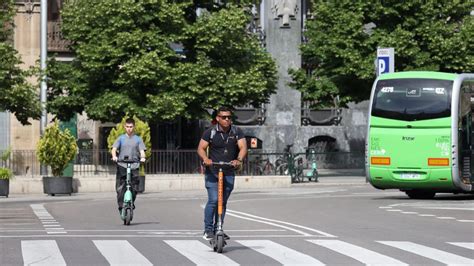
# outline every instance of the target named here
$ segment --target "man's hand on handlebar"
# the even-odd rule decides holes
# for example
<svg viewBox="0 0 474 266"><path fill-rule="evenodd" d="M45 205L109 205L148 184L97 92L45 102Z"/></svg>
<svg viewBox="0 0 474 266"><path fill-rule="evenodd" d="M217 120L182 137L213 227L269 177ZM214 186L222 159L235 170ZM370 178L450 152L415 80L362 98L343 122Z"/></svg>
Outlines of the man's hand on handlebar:
<svg viewBox="0 0 474 266"><path fill-rule="evenodd" d="M208 158L209 159L205 159L203 162L204 165L207 166L211 166L212 164L212 160Z"/></svg>
<svg viewBox="0 0 474 266"><path fill-rule="evenodd" d="M112 161L117 162L118 159L117 156L113 156L112 159Z"/></svg>
<svg viewBox="0 0 474 266"><path fill-rule="evenodd" d="M242 162L238 160L232 160L231 163L235 169L236 168L237 168L241 166Z"/></svg>
<svg viewBox="0 0 474 266"><path fill-rule="evenodd" d="M146 160L146 158L145 157L141 157L140 160L140 162L144 163Z"/></svg>

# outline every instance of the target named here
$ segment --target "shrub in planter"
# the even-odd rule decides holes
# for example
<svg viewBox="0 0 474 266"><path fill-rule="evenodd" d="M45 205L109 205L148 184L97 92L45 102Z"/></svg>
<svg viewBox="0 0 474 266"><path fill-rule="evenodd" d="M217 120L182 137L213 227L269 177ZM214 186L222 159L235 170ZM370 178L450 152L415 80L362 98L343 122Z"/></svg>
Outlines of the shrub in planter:
<svg viewBox="0 0 474 266"><path fill-rule="evenodd" d="M150 128L148 124L135 116L132 117L135 121L135 128L134 130L135 134L141 137L145 145L146 149L145 153L147 160L151 155L151 141ZM117 124L115 128L112 129L107 139L108 149L111 150L114 143L119 136L126 133L124 126L126 119L130 116L125 116L120 123ZM145 169L143 164L141 164L139 172L139 181L140 179L139 188L136 190L139 192L143 192L145 187Z"/></svg>
<svg viewBox="0 0 474 266"><path fill-rule="evenodd" d="M5 167L0 167L0 196L3 196L8 197L9 193L9 183L10 179L14 176L11 170ZM8 149L0 155L0 160L4 163L9 159L11 151L11 149Z"/></svg>
<svg viewBox="0 0 474 266"><path fill-rule="evenodd" d="M53 124L47 128L38 143L36 153L40 162L51 167L53 177L43 177L43 182L44 192L51 195L58 194L72 194L72 177L62 177L61 175L68 164L74 157L77 152L77 146L76 141L68 129L63 131L60 129L58 120L55 120Z"/></svg>

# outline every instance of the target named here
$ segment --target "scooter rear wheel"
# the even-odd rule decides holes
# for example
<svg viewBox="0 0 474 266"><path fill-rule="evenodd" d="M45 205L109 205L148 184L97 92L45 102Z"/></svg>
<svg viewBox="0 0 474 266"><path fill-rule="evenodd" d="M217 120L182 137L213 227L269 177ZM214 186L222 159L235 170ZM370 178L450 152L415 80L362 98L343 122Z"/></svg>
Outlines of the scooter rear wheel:
<svg viewBox="0 0 474 266"><path fill-rule="evenodd" d="M125 214L124 225L130 225L131 219L132 221L132 210L130 208L126 208L125 210Z"/></svg>
<svg viewBox="0 0 474 266"><path fill-rule="evenodd" d="M225 240L224 242L224 237L222 235L218 235L220 236L217 236L217 244L216 242L217 253L221 253L223 252L224 244Z"/></svg>

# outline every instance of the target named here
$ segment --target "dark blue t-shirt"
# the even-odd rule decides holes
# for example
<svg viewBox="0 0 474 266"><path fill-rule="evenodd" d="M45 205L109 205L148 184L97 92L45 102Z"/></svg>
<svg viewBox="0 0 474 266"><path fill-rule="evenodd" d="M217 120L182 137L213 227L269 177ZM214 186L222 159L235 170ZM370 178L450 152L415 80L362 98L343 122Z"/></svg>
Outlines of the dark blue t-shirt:
<svg viewBox="0 0 474 266"><path fill-rule="evenodd" d="M222 129L217 125L206 130L203 134L202 139L209 143L209 158L214 162L229 162L237 159L239 150L238 148L237 141L245 137L242 130L237 127L232 125L233 128L226 132L222 131ZM224 175L234 175L235 170L231 167L226 167L229 169L224 169ZM213 173L217 173L219 171L215 167L211 167ZM211 142L211 133L214 128L215 132ZM205 172L210 171L208 167Z"/></svg>

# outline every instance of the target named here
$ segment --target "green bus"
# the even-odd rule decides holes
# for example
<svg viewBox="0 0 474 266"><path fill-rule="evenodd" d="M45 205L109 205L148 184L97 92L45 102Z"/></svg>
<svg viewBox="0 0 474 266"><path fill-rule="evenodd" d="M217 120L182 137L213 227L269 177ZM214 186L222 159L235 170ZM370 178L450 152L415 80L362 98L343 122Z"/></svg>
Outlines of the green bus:
<svg viewBox="0 0 474 266"><path fill-rule="evenodd" d="M369 117L365 152L366 160L366 180L377 189L398 189L405 192L410 198L424 199L433 198L436 193L474 193L473 155L472 157L473 128L474 74L457 74L437 72L415 71L411 72L399 72L380 75L374 82L370 98Z"/></svg>

